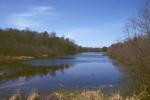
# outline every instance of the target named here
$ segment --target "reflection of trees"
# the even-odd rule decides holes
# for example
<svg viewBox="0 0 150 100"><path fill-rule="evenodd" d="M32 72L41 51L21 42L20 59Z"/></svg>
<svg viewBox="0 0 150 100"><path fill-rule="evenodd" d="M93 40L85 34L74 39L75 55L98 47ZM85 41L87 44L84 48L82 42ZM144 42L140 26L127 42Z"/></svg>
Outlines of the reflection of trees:
<svg viewBox="0 0 150 100"><path fill-rule="evenodd" d="M64 70L69 68L71 66L69 65L52 66L47 66L49 67L41 66L38 67L26 65L25 64L15 63L10 63L8 64L0 64L0 78L1 82L3 80L16 79L20 77L24 77L28 79L33 77L37 75L41 76L39 77L45 77L43 76L49 75L53 77L55 77L57 73L57 71L62 71L60 72L64 73Z"/></svg>

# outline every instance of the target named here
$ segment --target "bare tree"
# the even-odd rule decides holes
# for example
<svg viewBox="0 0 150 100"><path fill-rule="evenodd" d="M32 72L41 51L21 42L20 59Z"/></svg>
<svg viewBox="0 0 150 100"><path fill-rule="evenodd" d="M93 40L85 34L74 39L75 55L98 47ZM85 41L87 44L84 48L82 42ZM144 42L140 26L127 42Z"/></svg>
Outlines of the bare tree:
<svg viewBox="0 0 150 100"><path fill-rule="evenodd" d="M147 0L143 7L142 8L139 12L139 14L136 18L136 24L138 28L139 32L143 34L144 33L148 35L150 38L150 0Z"/></svg>
<svg viewBox="0 0 150 100"><path fill-rule="evenodd" d="M150 0L147 0L146 2L139 11L139 14L138 15L134 17L129 19L128 24L127 22L125 29L126 27L126 32L128 33L128 37L130 35L132 35L136 38L138 34L145 34L149 36L150 38Z"/></svg>

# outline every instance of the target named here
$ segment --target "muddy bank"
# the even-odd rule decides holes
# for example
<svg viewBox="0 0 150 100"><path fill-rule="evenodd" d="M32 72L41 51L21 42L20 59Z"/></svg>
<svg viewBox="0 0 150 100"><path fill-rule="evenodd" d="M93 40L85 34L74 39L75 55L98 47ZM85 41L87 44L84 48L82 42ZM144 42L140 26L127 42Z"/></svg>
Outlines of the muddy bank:
<svg viewBox="0 0 150 100"><path fill-rule="evenodd" d="M36 57L28 56L0 56L0 61L10 61L21 60L25 60L34 59Z"/></svg>

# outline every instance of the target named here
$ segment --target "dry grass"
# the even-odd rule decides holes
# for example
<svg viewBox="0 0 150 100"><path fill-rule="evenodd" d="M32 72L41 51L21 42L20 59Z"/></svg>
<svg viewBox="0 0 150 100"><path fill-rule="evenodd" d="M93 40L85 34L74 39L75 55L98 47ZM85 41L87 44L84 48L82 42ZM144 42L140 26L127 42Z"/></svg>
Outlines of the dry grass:
<svg viewBox="0 0 150 100"><path fill-rule="evenodd" d="M12 61L17 60L22 60L33 59L35 57L27 56L0 56L0 61L7 61L10 60L8 61L12 60L10 61L14 60Z"/></svg>
<svg viewBox="0 0 150 100"><path fill-rule="evenodd" d="M60 91L56 91L51 93L43 94L39 94L35 92L32 92L26 99L27 100L142 100L143 95L146 95L142 93L138 95L129 96L125 98L123 97L118 93L107 94L103 94L101 91L97 90L98 91L92 90L85 90L81 92L79 91L72 91L66 90L62 90ZM19 93L19 92L17 93L12 96L11 96L9 100L25 100L25 99L21 99L21 97Z"/></svg>

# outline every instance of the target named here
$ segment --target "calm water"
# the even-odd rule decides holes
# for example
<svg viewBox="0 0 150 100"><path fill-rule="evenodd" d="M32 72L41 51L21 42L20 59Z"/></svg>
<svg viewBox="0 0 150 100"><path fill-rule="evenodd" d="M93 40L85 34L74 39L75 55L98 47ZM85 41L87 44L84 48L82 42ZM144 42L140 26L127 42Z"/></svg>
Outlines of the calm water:
<svg viewBox="0 0 150 100"><path fill-rule="evenodd" d="M24 62L23 63L27 64L33 68L26 69L19 70L22 71L19 74L18 70L14 71L11 75L7 77L1 78L0 83L0 97L7 96L11 95L13 92L19 89L20 90L22 94L27 94L31 92L31 90L36 90L41 93L50 91L59 87L75 88L94 87L110 87L120 82L122 77L121 73L108 57L103 53L91 53L89 52L85 53L81 53L73 56L69 56L61 58L49 59L44 59L32 60ZM44 67L43 70L39 68ZM18 67L21 68L21 66Z"/></svg>

